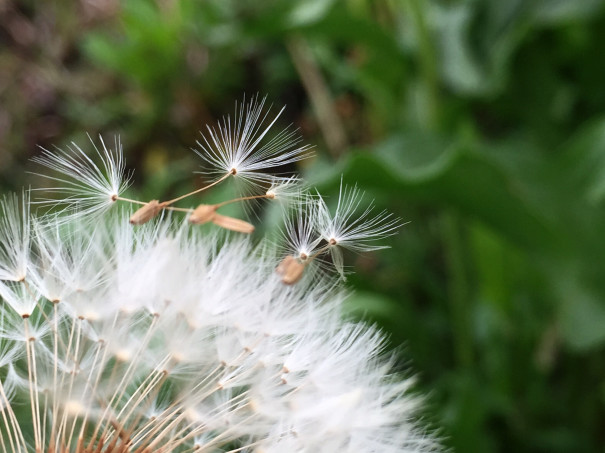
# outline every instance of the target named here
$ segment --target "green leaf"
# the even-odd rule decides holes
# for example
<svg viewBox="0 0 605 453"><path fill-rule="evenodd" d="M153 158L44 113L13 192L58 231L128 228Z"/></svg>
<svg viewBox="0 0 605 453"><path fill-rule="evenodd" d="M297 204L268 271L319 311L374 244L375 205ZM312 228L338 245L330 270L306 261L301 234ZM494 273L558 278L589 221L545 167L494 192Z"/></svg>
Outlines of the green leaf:
<svg viewBox="0 0 605 453"><path fill-rule="evenodd" d="M306 25L317 22L325 16L334 3L334 0L304 0L302 1L293 2L294 6L289 15L289 25L294 27Z"/></svg>
<svg viewBox="0 0 605 453"><path fill-rule="evenodd" d="M559 314L558 318L562 335L567 344L578 350L582 351L602 345L605 340L605 291L588 287L577 275L569 274L562 278L562 274L558 272L553 281L559 300Z"/></svg>
<svg viewBox="0 0 605 453"><path fill-rule="evenodd" d="M533 2L533 14L536 20L553 25L565 21L576 21L589 18L593 14L604 7L602 0L576 0L572 1L566 0L541 0Z"/></svg>

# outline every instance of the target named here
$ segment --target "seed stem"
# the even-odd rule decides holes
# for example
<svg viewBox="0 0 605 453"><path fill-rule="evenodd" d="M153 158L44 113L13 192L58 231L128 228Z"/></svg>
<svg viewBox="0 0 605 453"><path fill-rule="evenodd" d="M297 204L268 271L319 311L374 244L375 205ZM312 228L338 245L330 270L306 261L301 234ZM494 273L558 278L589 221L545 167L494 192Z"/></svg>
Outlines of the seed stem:
<svg viewBox="0 0 605 453"><path fill-rule="evenodd" d="M216 181L208 185L196 190L189 193L168 201L160 203L165 207L170 205L185 198L203 191L221 182L226 179L230 176L235 174L235 170L232 170L226 174Z"/></svg>
<svg viewBox="0 0 605 453"><path fill-rule="evenodd" d="M263 195L249 196L241 197L226 201L219 203L214 205L217 209L223 206L237 202L242 201L257 199L272 198L270 195L264 194Z"/></svg>
<svg viewBox="0 0 605 453"><path fill-rule="evenodd" d="M235 174L235 170L231 170L231 171L212 183L201 188L168 201L162 202L158 205L160 209L189 213L193 212L193 209L187 208L181 208L169 206L176 202L205 190L221 182L230 176ZM113 201L123 201L144 206L148 204L147 202L126 198L115 195L111 197ZM219 204L218 207L235 202L251 199L262 198L271 198L265 194L260 196L243 197L227 201Z"/></svg>
<svg viewBox="0 0 605 453"><path fill-rule="evenodd" d="M317 257L322 254L328 251L329 249L337 244L332 238L328 243L319 249L305 260L300 263L306 266L308 264Z"/></svg>
<svg viewBox="0 0 605 453"><path fill-rule="evenodd" d="M111 198L114 201L123 201L136 204L142 205L146 205L148 203L140 201L126 198L122 197L115 196Z"/></svg>
<svg viewBox="0 0 605 453"><path fill-rule="evenodd" d="M194 209L188 208L180 208L168 206L165 207L163 206L160 208L167 210L182 212L190 213L194 211Z"/></svg>

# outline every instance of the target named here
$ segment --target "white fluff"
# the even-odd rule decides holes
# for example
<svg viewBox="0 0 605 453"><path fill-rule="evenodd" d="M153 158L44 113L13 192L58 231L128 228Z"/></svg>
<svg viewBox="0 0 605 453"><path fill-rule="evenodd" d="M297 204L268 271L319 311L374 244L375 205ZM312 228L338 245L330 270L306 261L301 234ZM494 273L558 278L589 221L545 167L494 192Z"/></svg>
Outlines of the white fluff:
<svg viewBox="0 0 605 453"><path fill-rule="evenodd" d="M382 453L439 451L439 446L415 420L419 400L410 392L411 380L392 375L389 357L384 355L384 336L375 328L342 320L341 304L346 292L327 270L330 254L339 273L344 273L339 247L360 251L381 248L372 241L393 233L399 222L384 212L372 217L369 208L356 215L361 199L358 189L343 189L333 216L321 198L305 195L297 178L274 178L261 170L298 160L307 150L290 131L283 131L269 139L268 130L281 113L271 119L269 127L261 127L269 112L263 111L264 100L240 104L233 125L228 118L201 145L206 159L223 180L232 175L254 185L265 183L267 198L295 203L294 218L286 222L286 254L299 270L312 263L321 263L296 284L286 285L275 269L284 257L266 240L255 246L252 240L222 231L195 228L165 212L148 223L132 227L127 210L114 209L99 216L118 201L140 203L121 197L128 181L119 142L114 151L96 149L99 165L75 145L67 151L45 152L37 161L63 174L50 178L63 184L56 191L65 196L66 210L58 215L30 218L28 197L8 196L0 203L0 450L16 452L226 452Z"/></svg>
<svg viewBox="0 0 605 453"><path fill-rule="evenodd" d="M91 234L86 226L69 228L69 239L59 246L57 232L36 236L35 248L44 252L30 257L28 274L37 277L19 282L3 282L1 294L6 303L1 334L4 339L2 365L8 377L9 364L14 370L3 391L16 403L33 403L34 435L18 431L28 429L32 421L5 425L5 444L12 440L16 452L64 446L74 452L80 437L85 444L132 442L131 452L142 446L170 451L186 451L196 445L203 451L219 451L226 445L246 451L362 452L429 451L435 446L411 421L418 402L408 393L409 382L388 377L388 363L382 357L383 338L379 332L362 324L343 323L340 318L341 291L321 285L284 286L273 271L277 257L269 255L266 247L255 247L247 240L234 240L217 249L218 237L167 225L133 229L119 212ZM52 275L57 291L49 293L46 275ZM37 294L61 294L53 303ZM90 275L93 283L82 289L82 276ZM120 439L118 427L129 435ZM103 277L97 275L101 258Z"/></svg>

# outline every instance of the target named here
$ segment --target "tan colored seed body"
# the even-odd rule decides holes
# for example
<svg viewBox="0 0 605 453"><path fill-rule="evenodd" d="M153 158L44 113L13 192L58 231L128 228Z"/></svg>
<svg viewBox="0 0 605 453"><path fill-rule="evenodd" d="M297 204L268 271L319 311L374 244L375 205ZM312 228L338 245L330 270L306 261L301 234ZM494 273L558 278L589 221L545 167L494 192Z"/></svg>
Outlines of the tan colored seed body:
<svg viewBox="0 0 605 453"><path fill-rule="evenodd" d="M212 221L214 216L216 213L216 205L201 204L193 211L189 218L189 222L193 224L203 224Z"/></svg>
<svg viewBox="0 0 605 453"><path fill-rule="evenodd" d="M242 233L251 234L255 229L254 225L240 219L235 218L215 213L212 218L212 222L216 225L226 229Z"/></svg>
<svg viewBox="0 0 605 453"><path fill-rule="evenodd" d="M291 285L299 281L302 277L304 271L305 265L295 258L295 257L291 255L284 258L279 264L276 269L277 273L282 276L282 282L286 284Z"/></svg>
<svg viewBox="0 0 605 453"><path fill-rule="evenodd" d="M157 200L152 200L146 204L132 214L130 218L130 223L136 225L144 224L159 214L159 212L163 209L163 205Z"/></svg>

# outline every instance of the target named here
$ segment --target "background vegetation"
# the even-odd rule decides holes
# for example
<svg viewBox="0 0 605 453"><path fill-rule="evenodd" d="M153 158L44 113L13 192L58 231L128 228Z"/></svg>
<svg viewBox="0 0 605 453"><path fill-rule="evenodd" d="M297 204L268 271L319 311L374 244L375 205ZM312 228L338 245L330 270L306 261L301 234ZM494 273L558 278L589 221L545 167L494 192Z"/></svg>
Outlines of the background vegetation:
<svg viewBox="0 0 605 453"><path fill-rule="evenodd" d="M37 171L27 160L38 152L35 145L61 147L72 141L91 147L85 135L121 136L130 166L137 169L135 189L144 197L181 193L200 181L190 175L200 165L191 150L202 126L231 111L244 94L266 93L275 106L288 105L283 125L294 122L308 143L315 143L316 157L300 170L324 195L335 194L342 174L347 182L360 184L380 209L389 209L410 223L391 242L393 249L347 259L356 271L349 282L356 289L347 306L352 312L381 324L418 373L419 387L431 395L426 417L439 427L447 445L458 451L602 452L605 441L605 195L605 7L602 0L279 0L257 1L82 0L72 2L8 1L0 5L0 190L4 191L43 184L24 171Z"/></svg>

